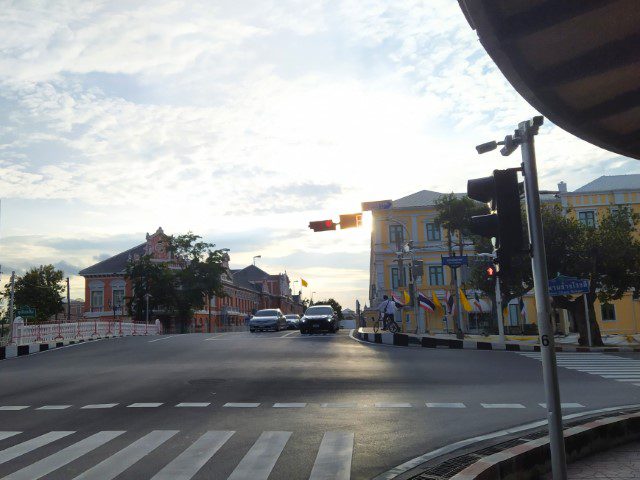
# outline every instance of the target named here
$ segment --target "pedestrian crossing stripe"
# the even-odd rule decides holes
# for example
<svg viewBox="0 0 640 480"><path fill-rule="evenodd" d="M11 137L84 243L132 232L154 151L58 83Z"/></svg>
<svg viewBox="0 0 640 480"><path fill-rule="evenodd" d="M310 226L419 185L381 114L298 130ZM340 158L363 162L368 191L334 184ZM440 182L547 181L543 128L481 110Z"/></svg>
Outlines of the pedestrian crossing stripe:
<svg viewBox="0 0 640 480"><path fill-rule="evenodd" d="M166 446L181 433L177 430L154 430L134 440L126 440L120 449L98 463L84 466L85 470L81 472L70 472L68 465L108 444L119 441L126 431L102 431L77 439L70 445L54 450L56 444L68 437L79 435L76 431L51 431L15 444L0 451L0 461L3 471L12 471L1 480L37 480L65 468L65 478L76 480L113 480L130 468L143 461L153 452ZM215 455L236 432L232 431L207 431L166 464L151 466L151 480L190 480L210 461L216 462ZM261 433L232 471L227 480L267 480L294 433L289 431L266 431ZM353 432L330 431L324 433L319 445L318 452L310 472L309 480L321 480L325 479L346 480L350 478L355 436ZM17 470L10 468L10 461L21 459L22 466L31 454L35 458L33 462ZM20 435L21 432L0 432L0 441ZM47 446L48 456L42 458L37 450Z"/></svg>
<svg viewBox="0 0 640 480"><path fill-rule="evenodd" d="M560 367L593 375L596 375L606 379L622 382L640 387L640 360L599 353L577 353L557 352L556 357L557 365ZM541 352L517 352L519 355L536 360L541 361Z"/></svg>

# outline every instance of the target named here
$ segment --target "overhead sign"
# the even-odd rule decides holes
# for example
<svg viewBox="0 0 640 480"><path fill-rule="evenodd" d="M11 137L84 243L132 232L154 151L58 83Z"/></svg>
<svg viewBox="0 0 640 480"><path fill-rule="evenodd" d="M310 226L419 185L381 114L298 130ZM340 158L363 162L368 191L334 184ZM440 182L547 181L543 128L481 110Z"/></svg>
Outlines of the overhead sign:
<svg viewBox="0 0 640 480"><path fill-rule="evenodd" d="M361 207L362 205L362 211L387 210L392 208L392 200L381 200L383 201L362 202Z"/></svg>
<svg viewBox="0 0 640 480"><path fill-rule="evenodd" d="M24 306L26 307L21 307L17 309L17 315L23 317L35 317L36 315L36 309L32 307Z"/></svg>
<svg viewBox="0 0 640 480"><path fill-rule="evenodd" d="M463 265L468 265L468 256L456 256L448 257L442 256L442 265L445 265L451 268L457 268Z"/></svg>
<svg viewBox="0 0 640 480"><path fill-rule="evenodd" d="M549 290L550 296L557 296L588 293L590 288L590 281L587 279L581 279L574 277L570 277L560 275L554 279L549 280Z"/></svg>

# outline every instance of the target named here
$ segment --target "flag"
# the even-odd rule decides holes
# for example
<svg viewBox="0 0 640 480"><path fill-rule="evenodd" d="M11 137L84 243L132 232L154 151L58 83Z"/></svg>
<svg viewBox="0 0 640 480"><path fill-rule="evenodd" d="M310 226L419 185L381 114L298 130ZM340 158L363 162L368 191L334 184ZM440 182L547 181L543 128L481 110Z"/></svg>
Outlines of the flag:
<svg viewBox="0 0 640 480"><path fill-rule="evenodd" d="M394 301L397 309L398 308L402 308L404 305L402 303L401 299L394 293L392 293L392 298Z"/></svg>
<svg viewBox="0 0 640 480"><path fill-rule="evenodd" d="M483 313L482 305L479 297L477 292L475 292L474 297L474 304L479 312L482 313Z"/></svg>
<svg viewBox="0 0 640 480"><path fill-rule="evenodd" d="M404 291L403 292L403 296L404 302L405 304L409 304L411 300L410 296L406 290Z"/></svg>
<svg viewBox="0 0 640 480"><path fill-rule="evenodd" d="M466 296L461 288L459 290L461 304L463 308L466 312L471 312L472 308Z"/></svg>
<svg viewBox="0 0 640 480"><path fill-rule="evenodd" d="M438 308L439 308L443 309L442 305L439 300L435 293L435 291L432 291L432 297L433 303L437 309Z"/></svg>
<svg viewBox="0 0 640 480"><path fill-rule="evenodd" d="M301 283L303 287L308 287L308 282L305 280L301 278Z"/></svg>
<svg viewBox="0 0 640 480"><path fill-rule="evenodd" d="M522 316L526 319L527 316L526 311L526 306L524 302L523 301L522 297L520 297L519 305L520 307L520 312Z"/></svg>
<svg viewBox="0 0 640 480"><path fill-rule="evenodd" d="M418 293L418 300L419 306L425 310L426 311L434 312L434 311L436 307L434 303L424 295L422 293Z"/></svg>
<svg viewBox="0 0 640 480"><path fill-rule="evenodd" d="M446 303L448 308L447 309L449 314L453 314L455 311L455 297L447 290L445 295Z"/></svg>

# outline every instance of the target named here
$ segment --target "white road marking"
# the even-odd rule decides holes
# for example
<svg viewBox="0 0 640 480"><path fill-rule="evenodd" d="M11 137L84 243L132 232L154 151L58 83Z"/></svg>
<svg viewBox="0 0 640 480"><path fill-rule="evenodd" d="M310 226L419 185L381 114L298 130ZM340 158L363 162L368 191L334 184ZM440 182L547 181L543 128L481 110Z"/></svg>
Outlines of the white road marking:
<svg viewBox="0 0 640 480"><path fill-rule="evenodd" d="M91 404L81 407L81 409L105 409L112 408L118 405L118 403L109 403L105 404Z"/></svg>
<svg viewBox="0 0 640 480"><path fill-rule="evenodd" d="M161 470L150 480L190 480L204 465L226 442L236 431L208 431Z"/></svg>
<svg viewBox="0 0 640 480"><path fill-rule="evenodd" d="M426 405L429 408L466 408L465 404L456 402L452 403L431 403L427 402Z"/></svg>
<svg viewBox="0 0 640 480"><path fill-rule="evenodd" d="M45 405L36 409L37 410L61 410L66 409L71 407L71 405Z"/></svg>
<svg viewBox="0 0 640 480"><path fill-rule="evenodd" d="M280 337L280 338L284 338L292 336L298 334L297 330L292 332L289 332L281 336Z"/></svg>
<svg viewBox="0 0 640 480"><path fill-rule="evenodd" d="M246 403L230 402L224 404L223 407L240 408L254 408L259 407L260 403Z"/></svg>
<svg viewBox="0 0 640 480"><path fill-rule="evenodd" d="M347 402L345 403L321 403L320 406L322 408L356 408L357 404L354 402Z"/></svg>
<svg viewBox="0 0 640 480"><path fill-rule="evenodd" d="M574 408L584 408L584 405L583 405L579 403L561 403L561 408L567 408L565 409ZM539 403L540 406L546 409L547 405L548 404L544 403Z"/></svg>
<svg viewBox="0 0 640 480"><path fill-rule="evenodd" d="M23 432L15 431L0 431L0 440L3 440L19 434Z"/></svg>
<svg viewBox="0 0 640 480"><path fill-rule="evenodd" d="M525 409L524 405L520 404L499 403L493 404L485 403L481 403L482 408L493 409L499 409L503 408L508 409Z"/></svg>
<svg viewBox="0 0 640 480"><path fill-rule="evenodd" d="M351 464L353 451L354 437L354 433L350 432L326 432L323 437L309 480L349 480L351 475Z"/></svg>
<svg viewBox="0 0 640 480"><path fill-rule="evenodd" d="M0 464L7 462L13 459L30 452L42 446L43 446L74 433L74 431L52 431L21 443L0 451Z"/></svg>
<svg viewBox="0 0 640 480"><path fill-rule="evenodd" d="M120 474L150 453L173 436L178 433L178 430L157 430L149 433L96 465L75 478L75 480L111 480Z"/></svg>
<svg viewBox="0 0 640 480"><path fill-rule="evenodd" d="M148 341L148 343L151 343L164 340L167 340L171 338L173 338L176 336L162 336L164 337Z"/></svg>
<svg viewBox="0 0 640 480"><path fill-rule="evenodd" d="M148 403L133 403L127 406L127 408L156 408L162 405L162 403L155 402L152 402Z"/></svg>
<svg viewBox="0 0 640 480"><path fill-rule="evenodd" d="M214 336L203 339L206 341L214 340L219 338L225 335L225 333L221 333L219 334L215 334Z"/></svg>
<svg viewBox="0 0 640 480"><path fill-rule="evenodd" d="M307 403L275 403L272 408L302 408L306 407Z"/></svg>
<svg viewBox="0 0 640 480"><path fill-rule="evenodd" d="M187 407L202 408L210 406L210 402L184 402L176 405L176 407Z"/></svg>
<svg viewBox="0 0 640 480"><path fill-rule="evenodd" d="M263 432L251 448L228 478L227 480L267 480L275 464L292 433L293 432L275 431Z"/></svg>
<svg viewBox="0 0 640 480"><path fill-rule="evenodd" d="M61 450L5 477L3 480L36 480L66 465L126 432L123 431L101 431Z"/></svg>
<svg viewBox="0 0 640 480"><path fill-rule="evenodd" d="M411 408L413 404L409 403L396 403L384 402L380 402L373 405L377 408Z"/></svg>
<svg viewBox="0 0 640 480"><path fill-rule="evenodd" d="M19 406L0 406L0 411L16 411L23 410L29 408L29 406L26 406L23 405Z"/></svg>

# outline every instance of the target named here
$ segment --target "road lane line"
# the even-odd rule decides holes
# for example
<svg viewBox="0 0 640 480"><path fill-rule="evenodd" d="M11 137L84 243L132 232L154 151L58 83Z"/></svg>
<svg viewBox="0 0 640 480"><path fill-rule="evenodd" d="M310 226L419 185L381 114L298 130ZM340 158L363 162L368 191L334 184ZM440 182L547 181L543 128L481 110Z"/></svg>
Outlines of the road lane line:
<svg viewBox="0 0 640 480"><path fill-rule="evenodd" d="M465 404L456 402L452 403L431 403L427 402L426 405L429 408L466 408Z"/></svg>
<svg viewBox="0 0 640 480"><path fill-rule="evenodd" d="M276 431L268 431L262 433L258 439L251 448L228 478L227 480L267 480L277 460L281 454L292 432Z"/></svg>
<svg viewBox="0 0 640 480"><path fill-rule="evenodd" d="M105 409L112 408L118 405L118 403L109 403L105 404L91 404L81 407L81 409Z"/></svg>
<svg viewBox="0 0 640 480"><path fill-rule="evenodd" d="M209 431L204 434L154 476L151 480L190 480L211 458L226 442L236 431Z"/></svg>
<svg viewBox="0 0 640 480"><path fill-rule="evenodd" d="M3 440L19 434L23 432L15 431L0 431L0 440Z"/></svg>
<svg viewBox="0 0 640 480"><path fill-rule="evenodd" d="M501 408L510 409L523 409L526 407L525 406L521 404L497 403L495 404L481 403L482 408L493 409L503 409Z"/></svg>
<svg viewBox="0 0 640 480"><path fill-rule="evenodd" d="M579 403L561 403L561 408L567 408L565 409L574 408L584 408L584 405L583 405ZM547 403L539 403L539 404L541 407L546 408Z"/></svg>
<svg viewBox="0 0 640 480"><path fill-rule="evenodd" d="M214 336L204 339L204 341L214 340L219 338L225 335L224 333L219 333L221 334L215 334Z"/></svg>
<svg viewBox="0 0 640 480"><path fill-rule="evenodd" d="M126 432L122 431L101 431L61 450L3 478L3 480L36 480L66 465L112 440Z"/></svg>
<svg viewBox="0 0 640 480"><path fill-rule="evenodd" d="M292 332L289 332L279 337L280 338L285 338L298 334L297 330Z"/></svg>
<svg viewBox="0 0 640 480"><path fill-rule="evenodd" d="M351 475L351 464L353 451L354 437L354 432L326 432L323 437L309 480L349 480Z"/></svg>
<svg viewBox="0 0 640 480"><path fill-rule="evenodd" d="M155 402L151 402L149 403L133 403L129 405L127 405L127 408L156 408L162 405L162 403Z"/></svg>
<svg viewBox="0 0 640 480"><path fill-rule="evenodd" d="M0 406L0 411L16 411L23 410L29 408L29 406L19 405L21 406L17 406L13 405L15 406Z"/></svg>
<svg viewBox="0 0 640 480"><path fill-rule="evenodd" d="M74 433L74 431L52 431L21 443L0 451L0 465L13 459L30 452L38 448Z"/></svg>
<svg viewBox="0 0 640 480"><path fill-rule="evenodd" d="M302 408L306 407L307 403L275 403L272 408Z"/></svg>
<svg viewBox="0 0 640 480"><path fill-rule="evenodd" d="M148 341L148 343L159 342L157 341L167 340L171 338L175 338L177 336L168 336L164 337Z"/></svg>
<svg viewBox="0 0 640 480"><path fill-rule="evenodd" d="M71 407L71 405L45 405L35 409L38 410L60 410L67 409Z"/></svg>
<svg viewBox="0 0 640 480"><path fill-rule="evenodd" d="M321 403L320 406L322 408L356 408L357 404L354 402L347 402L345 403Z"/></svg>
<svg viewBox="0 0 640 480"><path fill-rule="evenodd" d="M411 408L413 404L409 403L399 403L379 402L381 403L376 403L373 405L377 408Z"/></svg>
<svg viewBox="0 0 640 480"><path fill-rule="evenodd" d="M260 403L246 403L230 402L224 404L223 407L236 408L254 408L259 407Z"/></svg>
<svg viewBox="0 0 640 480"><path fill-rule="evenodd" d="M184 402L177 404L176 407L185 407L202 408L207 407L212 403L208 402Z"/></svg>
<svg viewBox="0 0 640 480"><path fill-rule="evenodd" d="M144 436L93 467L75 478L74 480L111 480L120 474L157 448L180 431L176 430L155 430Z"/></svg>

